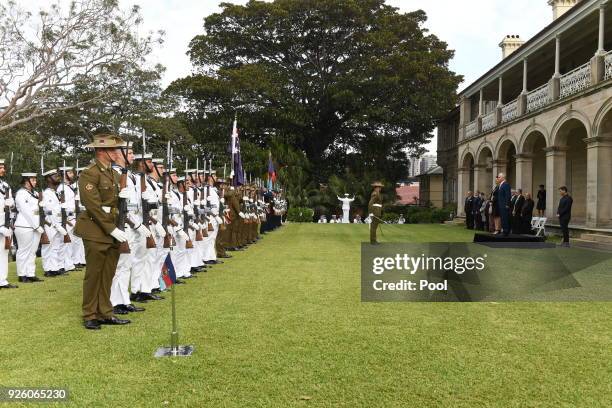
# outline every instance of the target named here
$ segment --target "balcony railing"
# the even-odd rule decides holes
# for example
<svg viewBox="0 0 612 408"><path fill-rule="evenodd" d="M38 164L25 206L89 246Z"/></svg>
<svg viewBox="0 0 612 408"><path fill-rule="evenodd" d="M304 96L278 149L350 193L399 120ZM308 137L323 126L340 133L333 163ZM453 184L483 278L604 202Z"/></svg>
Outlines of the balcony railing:
<svg viewBox="0 0 612 408"><path fill-rule="evenodd" d="M545 84L527 94L527 106L526 108L527 112L532 112L537 110L547 105L551 100L549 93L549 84Z"/></svg>
<svg viewBox="0 0 612 408"><path fill-rule="evenodd" d="M588 88L591 84L591 64L589 62L562 76L560 80L560 99L574 94Z"/></svg>
<svg viewBox="0 0 612 408"><path fill-rule="evenodd" d="M606 80L612 78L612 50L605 55L605 60L604 58L605 64L605 69L604 80Z"/></svg>
<svg viewBox="0 0 612 408"><path fill-rule="evenodd" d="M515 100L507 104L502 107L502 123L508 122L518 117L518 102L519 101Z"/></svg>
<svg viewBox="0 0 612 408"><path fill-rule="evenodd" d="M493 129L496 125L496 112L494 111L482 117L482 131L484 132Z"/></svg>
<svg viewBox="0 0 612 408"><path fill-rule="evenodd" d="M470 138L476 136L478 133L478 125L477 121L473 121L466 126L466 132L465 130L466 138Z"/></svg>

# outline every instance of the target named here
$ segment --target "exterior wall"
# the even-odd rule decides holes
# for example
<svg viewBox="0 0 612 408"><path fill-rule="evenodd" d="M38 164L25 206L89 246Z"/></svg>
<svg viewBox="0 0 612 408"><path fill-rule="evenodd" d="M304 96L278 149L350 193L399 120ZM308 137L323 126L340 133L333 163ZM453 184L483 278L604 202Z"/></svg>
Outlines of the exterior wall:
<svg viewBox="0 0 612 408"><path fill-rule="evenodd" d="M445 120L439 122L438 126L437 153L437 164L442 167L443 171L442 181L443 185L442 206L447 206L454 205L457 201L458 153L457 145L460 127L460 109L456 108Z"/></svg>
<svg viewBox="0 0 612 408"><path fill-rule="evenodd" d="M430 179L429 194L429 200L434 207L441 208L444 206L443 199L443 175L432 175L428 178Z"/></svg>
<svg viewBox="0 0 612 408"><path fill-rule="evenodd" d="M556 101L539 110L522 116L491 131L479 134L475 137L460 142L458 146L459 203L468 191L467 181L473 176L473 170L462 165L472 157L476 162L484 149L491 149L493 157L493 170L488 181L492 185L495 175L508 167L506 153L510 147L515 149L516 171L508 178L513 179L512 186L533 194L537 189L537 184L545 178L548 197L546 215L553 220L556 215L557 189L562 185L567 185L574 200L573 218L589 227L603 227L612 225L612 214L605 203L612 202L611 188L605 186L612 184L612 135L608 130L612 116L606 114L612 110L612 78L569 97ZM545 164L538 147L537 157L525 142L537 132L545 139ZM477 171L477 178L484 172ZM463 209L458 205L459 214Z"/></svg>

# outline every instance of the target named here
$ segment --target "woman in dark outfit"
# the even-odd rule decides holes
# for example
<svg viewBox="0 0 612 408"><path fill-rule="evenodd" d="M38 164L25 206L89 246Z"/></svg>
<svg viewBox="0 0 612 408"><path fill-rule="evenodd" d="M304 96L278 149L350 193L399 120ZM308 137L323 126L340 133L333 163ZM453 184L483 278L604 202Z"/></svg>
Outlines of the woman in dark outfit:
<svg viewBox="0 0 612 408"><path fill-rule="evenodd" d="M538 212L538 216L543 217L545 212L546 206L546 190L544 189L544 185L540 185L537 194L537 204L536 208Z"/></svg>
<svg viewBox="0 0 612 408"><path fill-rule="evenodd" d="M489 218L493 220L492 228L495 234L499 234L501 231L501 220L498 206L497 204L499 200L498 193L499 195L499 186L496 181L496 184L493 189L490 196L491 204L490 206L491 210L491 214L493 216Z"/></svg>

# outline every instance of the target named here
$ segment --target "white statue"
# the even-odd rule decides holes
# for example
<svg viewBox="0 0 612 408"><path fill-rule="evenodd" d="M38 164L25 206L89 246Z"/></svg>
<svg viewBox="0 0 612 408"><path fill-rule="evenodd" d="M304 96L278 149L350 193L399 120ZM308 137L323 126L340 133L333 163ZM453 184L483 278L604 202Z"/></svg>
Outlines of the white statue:
<svg viewBox="0 0 612 408"><path fill-rule="evenodd" d="M342 223L350 223L349 217L350 211L350 203L352 203L355 199L354 195L353 198L348 198L349 193L345 193L344 198L337 197L340 202L341 200L342 204L342 208L343 214Z"/></svg>

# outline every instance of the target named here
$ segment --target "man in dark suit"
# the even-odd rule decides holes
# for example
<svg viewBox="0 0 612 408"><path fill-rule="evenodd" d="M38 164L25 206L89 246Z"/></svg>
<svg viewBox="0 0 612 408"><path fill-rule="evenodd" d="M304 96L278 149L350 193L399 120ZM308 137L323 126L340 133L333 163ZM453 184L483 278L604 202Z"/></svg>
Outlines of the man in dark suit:
<svg viewBox="0 0 612 408"><path fill-rule="evenodd" d="M562 246L569 247L569 223L571 219L571 212L573 200L569 194L566 186L559 187L559 192L561 196L558 207L557 214L563 235L563 239Z"/></svg>
<svg viewBox="0 0 612 408"><path fill-rule="evenodd" d="M482 201L480 196L480 192L477 191L474 197L472 205L472 211L474 222L474 227L476 230L480 230L482 225L480 214L480 208L482 204Z"/></svg>
<svg viewBox="0 0 612 408"><path fill-rule="evenodd" d="M499 191L498 195L499 201L497 203L501 219L502 229L504 236L509 235L510 231L510 211L511 189L510 183L505 179L505 173L498 173L497 179L499 182Z"/></svg>
<svg viewBox="0 0 612 408"><path fill-rule="evenodd" d="M467 229L472 229L474 228L473 205L474 201L473 192L469 191L465 200L464 205L464 210L466 217L466 225Z"/></svg>
<svg viewBox="0 0 612 408"><path fill-rule="evenodd" d="M518 189L516 192L516 197L514 201L514 205L512 207L512 231L514 234L518 234L522 233L522 216L521 211L525 201L525 197L522 194L522 190Z"/></svg>

